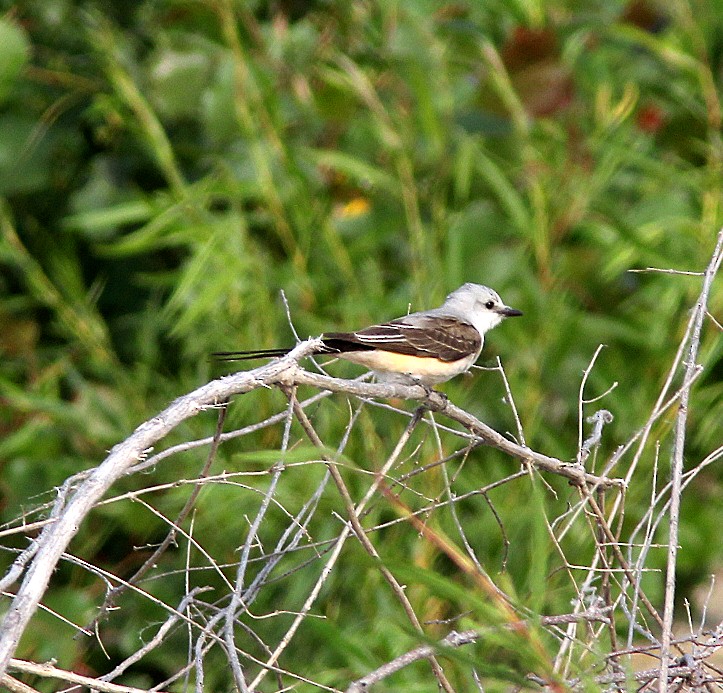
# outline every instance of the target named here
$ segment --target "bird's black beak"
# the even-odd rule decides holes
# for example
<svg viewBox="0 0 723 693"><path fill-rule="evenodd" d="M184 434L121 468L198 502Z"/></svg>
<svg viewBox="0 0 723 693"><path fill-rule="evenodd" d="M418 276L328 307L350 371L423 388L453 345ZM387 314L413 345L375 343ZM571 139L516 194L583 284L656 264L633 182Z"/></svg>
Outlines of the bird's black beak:
<svg viewBox="0 0 723 693"><path fill-rule="evenodd" d="M498 313L504 317L508 317L521 316L523 315L522 311L506 306L499 309Z"/></svg>

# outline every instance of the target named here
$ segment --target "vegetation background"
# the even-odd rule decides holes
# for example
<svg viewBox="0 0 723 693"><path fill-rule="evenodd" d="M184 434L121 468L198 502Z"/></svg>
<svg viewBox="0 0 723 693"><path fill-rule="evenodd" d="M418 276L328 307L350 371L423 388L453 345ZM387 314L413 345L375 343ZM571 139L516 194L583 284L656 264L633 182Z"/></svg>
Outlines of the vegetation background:
<svg viewBox="0 0 723 693"><path fill-rule="evenodd" d="M67 476L99 464L107 450L173 399L222 373L208 358L213 351L293 344L294 338L278 293L284 290L299 336L353 327L437 304L465 280L489 284L525 315L489 335L482 362L501 356L529 446L546 454L574 460L578 442L578 389L598 344L606 344L587 382L590 396L619 385L600 403L614 414L599 455L604 460L645 422L668 371L700 287L701 277L627 271L650 267L703 271L723 220L720 86L723 78L723 8L719 2L504 0L485 2L147 0L119 3L61 0L2 0L0 10L0 520L7 524L48 499ZM286 666L313 656L315 676L331 685L386 661L415 643L372 568L351 553L320 611L334 618L312 625L287 653ZM566 503L517 485L495 502L514 548L510 555L484 502L467 510L479 519L477 552L486 568L534 600L540 612L565 613L571 596L547 576L545 532L539 530L540 505ZM723 474L718 463L701 472L683 500L677 597L699 605L696 591L723 563ZM167 529L156 517L131 502L99 509L73 542L74 554L125 578ZM699 461L721 444L723 352L720 327L708 320L700 350L705 369L692 392L686 460ZM69 636L47 639L48 628L62 628L52 615L37 615L18 656L101 672L137 648L137 636L115 625L104 633L105 651ZM515 427L498 376L477 370L443 388L452 401L503 432ZM44 601L74 624L92 621L101 587L78 566L63 565ZM239 539L216 528L233 528L242 515L231 492L215 498L195 531L231 562ZM345 453L374 467L405 424L375 411ZM376 545L424 573L440 558L413 532L379 534ZM465 489L479 488L510 472L501 455L488 451L468 461L460 476ZM227 426L241 426L278 407L279 394L264 392L233 402ZM672 413L658 423L659 456L648 450L636 474L667 479ZM183 666L185 649L136 668L132 681L145 687ZM150 485L197 473L198 459L188 455L143 480ZM174 442L213 433L215 413L192 419L173 436ZM241 446L219 453L218 469L264 464ZM442 615L445 596L420 577L415 600ZM28 539L14 534L4 542L0 563L9 564ZM343 405L317 424L325 431L343 430L347 416ZM651 499L629 494L625 521L641 517ZM210 690L224 690L230 673L221 666L207 672ZM650 573L645 586L655 604L661 604L663 574ZM408 671L395 690L428 690L415 677L424 669ZM721 322L723 291L717 283L709 312ZM567 555L585 565L591 549L581 544ZM665 549L654 549L648 566L664 568ZM257 441L258 447L278 445L277 432ZM170 492L156 500L173 508L179 499ZM334 373L359 373L340 364Z"/></svg>

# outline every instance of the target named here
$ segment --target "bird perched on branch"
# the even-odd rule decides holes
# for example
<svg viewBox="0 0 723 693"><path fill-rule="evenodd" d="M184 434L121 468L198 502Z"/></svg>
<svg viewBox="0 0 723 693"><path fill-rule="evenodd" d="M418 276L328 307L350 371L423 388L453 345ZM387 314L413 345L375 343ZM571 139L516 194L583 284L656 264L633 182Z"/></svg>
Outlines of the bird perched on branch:
<svg viewBox="0 0 723 693"><path fill-rule="evenodd" d="M373 370L382 380L429 386L446 381L468 370L481 354L485 333L499 324L505 318L523 315L521 311L505 305L498 294L488 287L473 283L467 283L448 295L441 307L410 314L384 323L372 325L353 332L328 332L321 336L323 346L313 353L334 355ZM218 352L213 355L220 361L232 361L285 356L291 348L278 348L230 352Z"/></svg>

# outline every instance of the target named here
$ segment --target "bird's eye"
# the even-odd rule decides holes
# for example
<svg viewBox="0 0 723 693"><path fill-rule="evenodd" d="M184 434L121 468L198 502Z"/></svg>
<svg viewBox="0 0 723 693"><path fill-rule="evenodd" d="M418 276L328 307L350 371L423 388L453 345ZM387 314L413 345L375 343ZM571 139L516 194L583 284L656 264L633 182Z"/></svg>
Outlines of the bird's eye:
<svg viewBox="0 0 723 693"><path fill-rule="evenodd" d="M486 302L485 305L486 308L491 310L495 306L495 302L491 300L490 300Z"/></svg>

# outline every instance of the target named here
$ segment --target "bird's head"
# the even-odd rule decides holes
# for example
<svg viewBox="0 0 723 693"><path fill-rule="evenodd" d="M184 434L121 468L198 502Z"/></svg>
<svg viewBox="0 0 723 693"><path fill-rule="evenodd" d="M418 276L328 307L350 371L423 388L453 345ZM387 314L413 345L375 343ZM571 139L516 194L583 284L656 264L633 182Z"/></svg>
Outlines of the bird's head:
<svg viewBox="0 0 723 693"><path fill-rule="evenodd" d="M442 308L455 314L469 321L482 334L498 325L506 317L521 316L522 312L506 305L495 291L483 285L472 283L466 283L448 295Z"/></svg>

